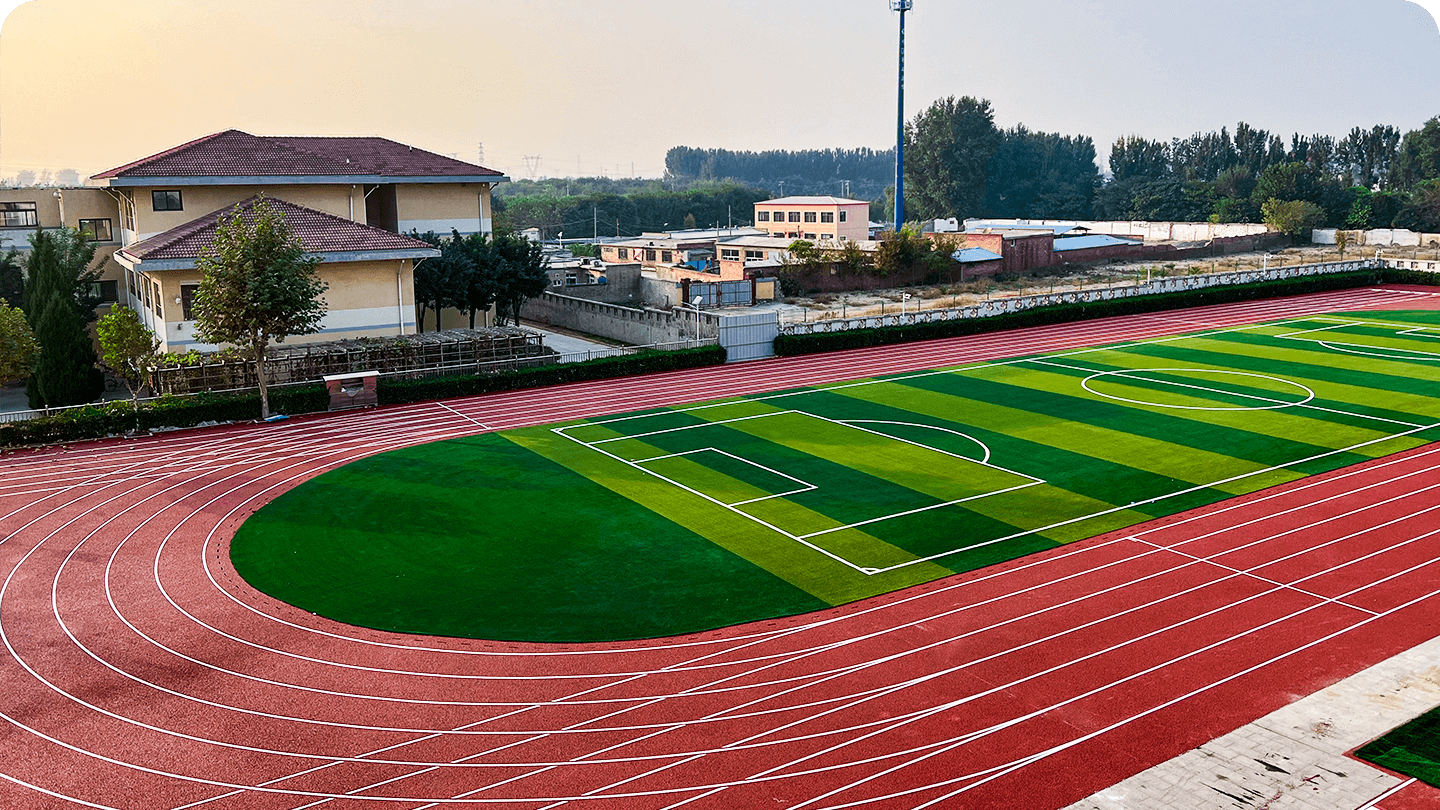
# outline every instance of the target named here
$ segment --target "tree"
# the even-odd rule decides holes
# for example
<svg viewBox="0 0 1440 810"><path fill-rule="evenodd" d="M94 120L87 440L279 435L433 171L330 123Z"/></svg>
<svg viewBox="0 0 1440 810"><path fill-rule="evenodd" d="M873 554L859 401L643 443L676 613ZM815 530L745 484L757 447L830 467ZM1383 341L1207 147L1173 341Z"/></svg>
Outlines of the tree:
<svg viewBox="0 0 1440 810"><path fill-rule="evenodd" d="M20 309L7 305L5 298L0 298L0 387L26 378L29 374L39 349L30 326L26 321L25 315Z"/></svg>
<svg viewBox="0 0 1440 810"><path fill-rule="evenodd" d="M414 268L414 285L416 301L421 305L420 322L421 330L427 310L433 310L435 314L435 330L440 331L442 327L441 319L444 308L466 309L467 292L476 271L471 257L459 240L458 232L451 238L443 238L432 232L411 235L441 250L441 256L422 259Z"/></svg>
<svg viewBox="0 0 1440 810"><path fill-rule="evenodd" d="M684 218L683 223L683 228L687 230L692 230L696 228L696 219L693 213L687 213Z"/></svg>
<svg viewBox="0 0 1440 810"><path fill-rule="evenodd" d="M252 203L239 205L221 219L213 242L196 262L203 275L195 295L196 334L204 342L233 345L249 356L255 367L261 396L262 418L270 417L264 357L272 341L281 343L289 336L317 333L328 308L321 297L328 286L318 278L319 257L309 257L280 214L262 195Z"/></svg>
<svg viewBox="0 0 1440 810"><path fill-rule="evenodd" d="M497 265L495 296L497 325L504 325L508 319L518 325L520 321L520 312L525 302L542 294L549 285L547 270L548 262L541 245L513 233L502 235L494 239L494 246L501 260Z"/></svg>
<svg viewBox="0 0 1440 810"><path fill-rule="evenodd" d="M968 217L980 211L986 194L986 169L998 146L999 134L995 127L990 102L966 96L958 99L952 96L937 101L905 126L907 205L912 205L916 218Z"/></svg>
<svg viewBox="0 0 1440 810"><path fill-rule="evenodd" d="M1413 131L1405 134L1400 144L1395 166L1396 179L1401 189L1410 189L1425 181L1440 178L1440 115L1427 121L1420 130Z"/></svg>
<svg viewBox="0 0 1440 810"><path fill-rule="evenodd" d="M1273 230L1289 235L1294 241L1299 241L1325 219L1325 211L1313 203L1301 200L1282 201L1277 199L1270 199L1261 206L1265 224Z"/></svg>
<svg viewBox="0 0 1440 810"><path fill-rule="evenodd" d="M8 301L10 305L20 309L24 309L24 275L18 251L13 248L0 255L0 298Z"/></svg>
<svg viewBox="0 0 1440 810"><path fill-rule="evenodd" d="M1343 229L1338 229L1336 233L1336 244L1339 254L1339 258L1343 261L1345 252L1350 243L1350 237L1349 232Z"/></svg>
<svg viewBox="0 0 1440 810"><path fill-rule="evenodd" d="M51 231L36 231L29 239L33 249L26 258L26 318L41 349L26 388L31 408L50 408L81 404L94 400L103 390L103 376L96 366L96 358L86 323L95 317L88 287L96 272L87 269L95 249L67 227Z"/></svg>
<svg viewBox="0 0 1440 810"><path fill-rule="evenodd" d="M456 230L451 238L464 253L472 268L458 297L459 308L468 313L470 329L474 329L476 325L476 314L487 310L495 303L499 280L503 272L505 261L494 239L485 234L476 233L462 238Z"/></svg>
<svg viewBox="0 0 1440 810"><path fill-rule="evenodd" d="M123 305L115 305L108 314L99 320L96 328L98 340L101 347L101 362L112 372L123 380L132 396L132 402L138 414L138 393L148 379L149 372L160 346L160 342L135 311Z"/></svg>

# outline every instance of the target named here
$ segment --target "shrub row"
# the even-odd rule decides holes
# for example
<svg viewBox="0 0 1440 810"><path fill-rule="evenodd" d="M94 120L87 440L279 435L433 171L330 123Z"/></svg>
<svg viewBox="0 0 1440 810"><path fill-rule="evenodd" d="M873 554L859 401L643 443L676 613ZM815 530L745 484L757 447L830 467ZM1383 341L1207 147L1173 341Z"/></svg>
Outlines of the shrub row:
<svg viewBox="0 0 1440 810"><path fill-rule="evenodd" d="M167 396L141 403L137 412L130 401L117 401L66 410L52 415L21 422L0 424L0 447L61 443L125 433L134 430L189 427L208 422L227 422L259 419L261 412L259 392L218 394L208 393L189 396ZM326 410L329 402L328 392L319 386L274 389L268 393L273 413L295 414Z"/></svg>
<svg viewBox="0 0 1440 810"><path fill-rule="evenodd" d="M472 375L403 381L384 381L378 388L380 404L399 404L625 376L719 365L726 361L726 351L719 345L673 351L649 351L631 355L600 358L577 363L549 365L494 374L476 376Z"/></svg>
<svg viewBox="0 0 1440 810"><path fill-rule="evenodd" d="M209 422L232 422L258 419L261 413L259 392L168 396L141 404L138 413L129 401L118 401L67 410L28 421L0 424L0 448L61 443L151 429L190 427ZM464 376L408 381L382 381L378 391L381 404L396 404L598 379L723 364L726 359L725 349L715 346L669 352L655 351L568 364L558 364L478 376ZM322 386L272 389L269 396L273 413L296 414L324 411L329 407L329 395Z"/></svg>
<svg viewBox="0 0 1440 810"><path fill-rule="evenodd" d="M1379 269L1241 284L1108 300L1051 305L988 317L940 321L801 335L780 335L774 343L776 355L793 356L975 334L1013 329L1216 304L1272 298L1358 287L1380 283L1440 285L1436 274L1410 270Z"/></svg>

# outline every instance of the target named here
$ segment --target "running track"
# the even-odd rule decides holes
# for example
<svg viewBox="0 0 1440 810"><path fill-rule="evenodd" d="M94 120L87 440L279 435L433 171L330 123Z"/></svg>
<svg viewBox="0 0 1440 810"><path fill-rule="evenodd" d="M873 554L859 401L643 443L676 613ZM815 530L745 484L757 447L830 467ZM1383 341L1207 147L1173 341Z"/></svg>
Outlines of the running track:
<svg viewBox="0 0 1440 810"><path fill-rule="evenodd" d="M11 454L0 465L0 807L228 808L786 808L1061 807L1440 633L1440 444L958 577L826 612L675 639L596 646L542 646L400 636L329 623L250 591L228 565L227 542L243 518L284 490L357 457L418 443L549 421L1337 310L1440 308L1436 296L1392 287L1233 305L408 406Z"/></svg>

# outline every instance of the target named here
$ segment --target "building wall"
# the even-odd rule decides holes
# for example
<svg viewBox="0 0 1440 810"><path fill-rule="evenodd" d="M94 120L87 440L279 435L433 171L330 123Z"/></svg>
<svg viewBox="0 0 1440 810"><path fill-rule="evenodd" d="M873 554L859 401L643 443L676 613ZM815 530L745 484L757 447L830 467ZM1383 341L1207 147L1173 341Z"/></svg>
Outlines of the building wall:
<svg viewBox="0 0 1440 810"><path fill-rule="evenodd" d="M413 290L413 264L411 260L389 260L319 264L319 277L329 286L323 296L329 310L322 322L321 333L288 338L285 344L298 344L359 337L382 337L415 333ZM158 284L160 289L158 300L152 291L148 308L143 295L131 297L129 303L162 341L162 351L214 350L216 346L199 343L194 333L194 322L183 319L182 286L200 283L201 274L197 269L138 273L140 284ZM399 322L403 316L403 333Z"/></svg>
<svg viewBox="0 0 1440 810"><path fill-rule="evenodd" d="M698 317L693 311L685 310L666 311L652 308L638 308L581 299L548 291L540 297L529 301L521 311L525 319L610 338L636 345L645 345L694 339L698 322L700 338L715 338L718 333L718 319L714 314L702 312Z"/></svg>
<svg viewBox="0 0 1440 810"><path fill-rule="evenodd" d="M800 234L792 238L806 238L805 234L815 234L817 239L829 238L862 241L869 239L868 224L869 205L865 202L842 205L779 205L758 201L754 206L754 227L765 230L771 236L789 239L791 234ZM826 212L833 214L835 221L831 223L820 222L821 214ZM790 212L800 213L801 221L796 224L788 221ZM817 214L815 223L804 222L806 212ZM759 216L761 212L770 212L770 222L761 222ZM786 222L775 222L777 212L785 215ZM839 221L842 209L846 214L845 222Z"/></svg>
<svg viewBox="0 0 1440 810"><path fill-rule="evenodd" d="M125 192L134 200L134 236L127 235L126 244L144 240L214 212L234 205L262 192L272 197L362 223L366 222L363 190L357 185L312 185L254 186L234 185L230 186L146 187L125 188ZM152 190L175 189L181 191L183 211L153 211Z"/></svg>
<svg viewBox="0 0 1440 810"><path fill-rule="evenodd" d="M396 186L398 229L401 233L433 231L446 236L453 230L457 230L463 235L494 232L490 201L491 185L482 183L460 183L456 184L402 184Z"/></svg>
<svg viewBox="0 0 1440 810"><path fill-rule="evenodd" d="M1054 239L1053 234L1041 234L1036 236L1006 237L1004 249L998 252L1003 256L1003 267L1005 272L1022 273L1035 268L1050 266L1058 263L1053 247ZM967 246L974 246L969 243L967 234Z"/></svg>
<svg viewBox="0 0 1440 810"><path fill-rule="evenodd" d="M34 187L30 188L0 189L0 202L35 202L38 225L41 229L55 229L63 225L77 229L82 219L104 219L110 221L111 239L96 242L96 254L90 268L100 268L102 272L100 280L116 282L117 293L123 297L123 268L112 260L113 253L121 246L121 233L119 219L119 206L114 196L101 189L80 187L66 188ZM29 227L0 228L0 251L14 248L23 252L31 250L28 238L36 229Z"/></svg>

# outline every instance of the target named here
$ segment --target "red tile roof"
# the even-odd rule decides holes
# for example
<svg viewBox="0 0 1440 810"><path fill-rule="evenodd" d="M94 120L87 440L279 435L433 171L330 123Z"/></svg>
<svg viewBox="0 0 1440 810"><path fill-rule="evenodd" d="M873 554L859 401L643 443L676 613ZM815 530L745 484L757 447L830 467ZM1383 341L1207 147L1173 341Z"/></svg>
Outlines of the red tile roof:
<svg viewBox="0 0 1440 810"><path fill-rule="evenodd" d="M207 136L96 175L93 179L207 177L341 176L409 177L445 177L504 176L500 172L379 137L261 137L232 129Z"/></svg>
<svg viewBox="0 0 1440 810"><path fill-rule="evenodd" d="M428 243L274 198L265 197L266 202L280 213L308 253L358 252L433 249ZM125 248L121 252L133 259L142 261L185 260L197 258L213 245L220 220L238 210L247 221L253 221L255 204L263 198L257 195L229 208L217 211Z"/></svg>

